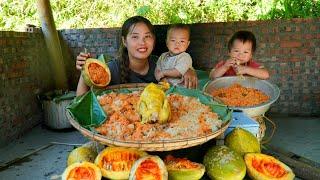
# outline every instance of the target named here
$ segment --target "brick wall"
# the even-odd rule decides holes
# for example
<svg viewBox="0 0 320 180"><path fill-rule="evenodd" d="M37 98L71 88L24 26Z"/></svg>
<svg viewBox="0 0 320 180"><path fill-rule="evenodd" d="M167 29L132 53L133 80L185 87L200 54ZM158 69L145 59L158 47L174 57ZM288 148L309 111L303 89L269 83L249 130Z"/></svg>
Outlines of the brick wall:
<svg viewBox="0 0 320 180"><path fill-rule="evenodd" d="M0 146L5 144L31 128L36 124L40 122L41 110L36 97L38 93L52 88L50 68L49 69L45 46L42 35L39 33L11 32L0 32L0 88Z"/></svg>
<svg viewBox="0 0 320 180"><path fill-rule="evenodd" d="M300 19L265 21L232 22L222 23L198 24L191 25L191 43L188 51L191 55L193 59L193 64L195 68L205 70L210 70L219 60L227 58L227 45L228 39L232 34L238 30L250 30L256 35L257 43L257 50L255 54L255 59L264 65L270 71L271 75L270 81L280 87L281 93L279 100L272 106L270 112L289 114L306 115L320 115L320 76L319 72L320 64L320 17L313 19ZM116 57L120 41L119 29L97 29L65 30L61 31L62 37L68 45L69 50L72 54L74 62L76 55L86 47L92 52L97 53L107 53L114 57ZM157 39L154 54L158 55L167 50L165 43L167 25L157 25L155 28ZM74 73L73 82L76 82L78 78L78 73Z"/></svg>

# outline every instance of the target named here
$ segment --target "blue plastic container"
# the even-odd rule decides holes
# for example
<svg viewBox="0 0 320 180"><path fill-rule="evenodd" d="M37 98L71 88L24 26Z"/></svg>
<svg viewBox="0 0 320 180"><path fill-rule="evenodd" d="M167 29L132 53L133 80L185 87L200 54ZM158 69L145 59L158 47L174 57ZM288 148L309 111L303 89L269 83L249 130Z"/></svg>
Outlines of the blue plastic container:
<svg viewBox="0 0 320 180"><path fill-rule="evenodd" d="M256 137L258 137L259 129L259 123L242 112L233 112L232 117L232 121L231 123L225 132L225 136L233 130L234 128L239 127L240 127L250 132Z"/></svg>

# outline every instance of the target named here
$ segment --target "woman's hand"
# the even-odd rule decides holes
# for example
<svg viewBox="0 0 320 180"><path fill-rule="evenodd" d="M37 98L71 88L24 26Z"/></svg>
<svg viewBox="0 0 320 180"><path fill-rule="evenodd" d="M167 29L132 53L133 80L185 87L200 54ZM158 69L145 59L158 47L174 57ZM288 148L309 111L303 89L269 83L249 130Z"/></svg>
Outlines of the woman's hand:
<svg viewBox="0 0 320 180"><path fill-rule="evenodd" d="M187 72L185 73L183 77L184 81L184 86L188 88L192 88L196 89L198 86L198 80L195 70L194 70L190 68L189 68Z"/></svg>
<svg viewBox="0 0 320 180"><path fill-rule="evenodd" d="M82 69L82 67L85 63L86 59L90 58L91 56L91 54L89 53L81 53L77 56L76 61L76 69L81 71Z"/></svg>

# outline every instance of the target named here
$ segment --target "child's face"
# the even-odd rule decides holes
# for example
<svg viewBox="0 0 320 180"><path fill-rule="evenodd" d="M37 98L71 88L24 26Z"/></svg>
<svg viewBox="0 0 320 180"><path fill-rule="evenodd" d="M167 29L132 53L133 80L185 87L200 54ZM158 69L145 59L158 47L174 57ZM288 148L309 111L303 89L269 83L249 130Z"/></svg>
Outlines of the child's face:
<svg viewBox="0 0 320 180"><path fill-rule="evenodd" d="M181 52L185 52L188 47L190 43L189 38L189 34L187 30L181 29L171 29L168 33L167 39L166 42L168 48L171 54L175 55L181 53Z"/></svg>
<svg viewBox="0 0 320 180"><path fill-rule="evenodd" d="M233 43L232 47L229 53L230 57L232 58L236 58L239 63L242 64L243 64L251 60L252 58L253 53L252 50L252 42L247 41L247 42L244 43L240 40L236 39Z"/></svg>

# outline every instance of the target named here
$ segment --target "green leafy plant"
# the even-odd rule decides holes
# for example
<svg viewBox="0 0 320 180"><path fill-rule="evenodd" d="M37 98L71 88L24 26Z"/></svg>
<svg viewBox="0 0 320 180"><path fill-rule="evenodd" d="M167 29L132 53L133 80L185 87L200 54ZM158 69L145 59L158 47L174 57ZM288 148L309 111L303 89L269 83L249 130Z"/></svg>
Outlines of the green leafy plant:
<svg viewBox="0 0 320 180"><path fill-rule="evenodd" d="M303 18L316 17L320 17L320 1L314 0L306 0L302 1L298 0L275 0L271 9L267 14L261 16L260 18L263 19L278 19L287 18L285 19L292 18Z"/></svg>
<svg viewBox="0 0 320 180"><path fill-rule="evenodd" d="M203 23L247 20L270 19L289 18L320 17L320 0L307 0L303 1L297 0L207 0L147 0L124 0L120 1L116 0L52 0L50 1L57 29L113 27L120 27L125 19L131 16L140 15L147 17L154 24L191 23ZM37 0L2 0L0 3L0 30L8 30L23 31L27 24L31 24L41 26L37 12Z"/></svg>

